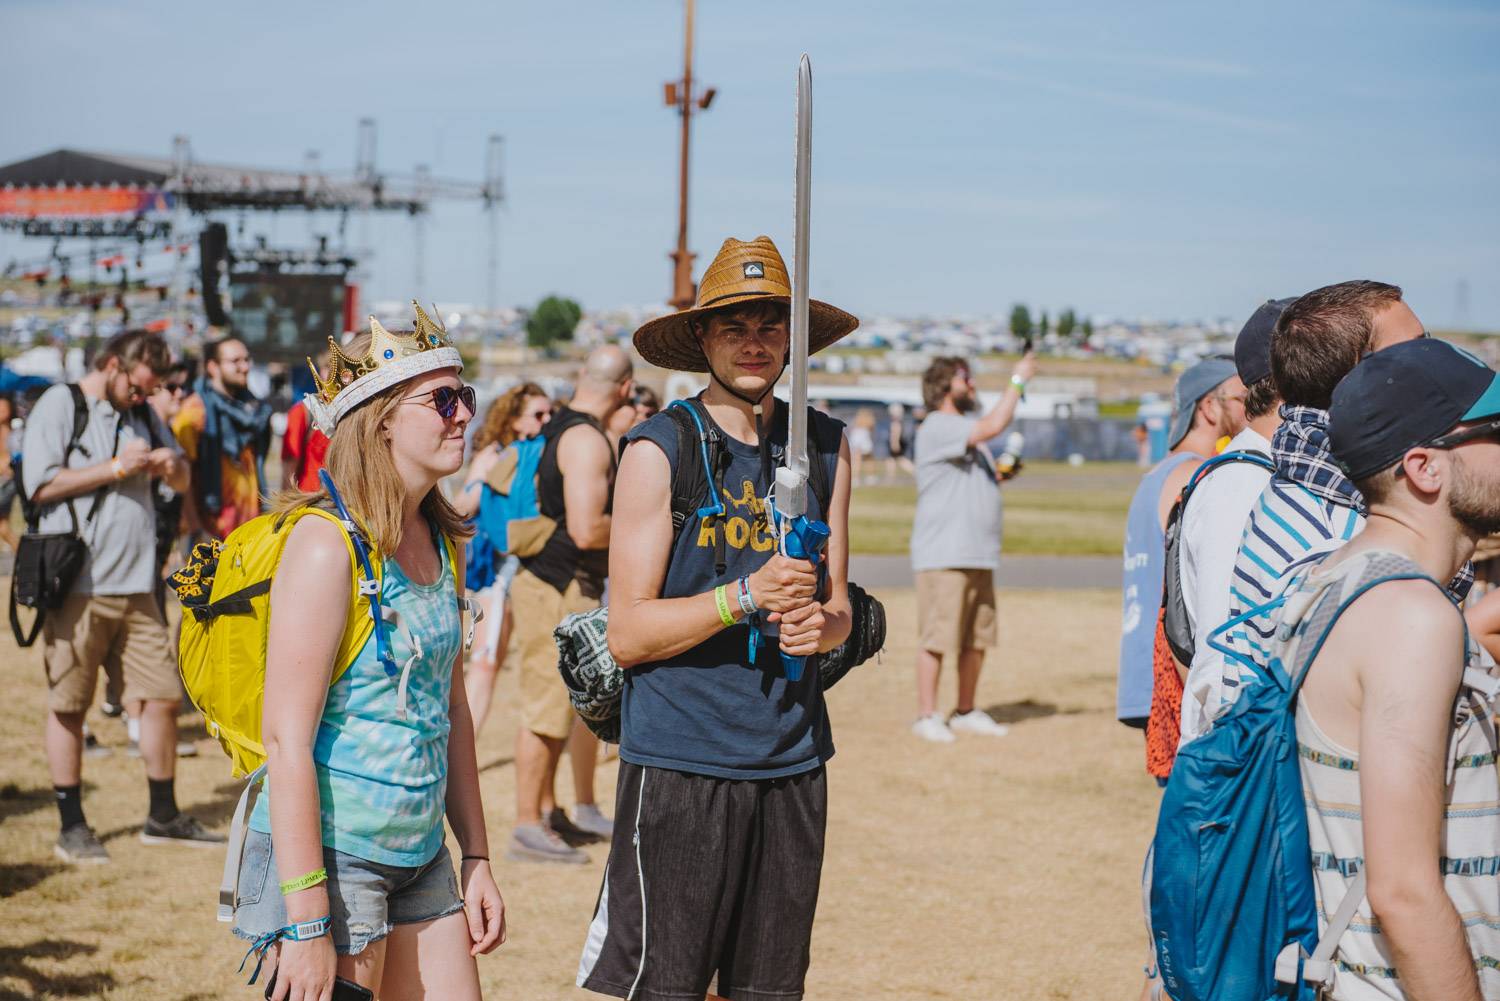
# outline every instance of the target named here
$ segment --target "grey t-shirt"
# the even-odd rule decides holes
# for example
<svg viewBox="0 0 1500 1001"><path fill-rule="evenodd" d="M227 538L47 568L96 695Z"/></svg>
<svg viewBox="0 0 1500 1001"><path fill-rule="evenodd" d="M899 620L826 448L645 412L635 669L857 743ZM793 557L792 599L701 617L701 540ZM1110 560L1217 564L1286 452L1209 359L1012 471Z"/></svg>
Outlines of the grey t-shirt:
<svg viewBox="0 0 1500 1001"><path fill-rule="evenodd" d="M152 593L156 583L155 517L150 476L141 473L111 484L99 502L99 512L90 520L97 492L72 497L80 532L88 546L88 556L72 590L77 593L111 596ZM64 457L74 424L74 403L68 386L59 384L47 390L34 406L26 422L22 446L23 485L29 496L63 469ZM120 450L134 437L143 440L149 449L153 440L147 421L156 422L157 440L175 446L171 435L148 406L121 415L107 400L89 400L89 418L78 447L66 456L67 468L82 468L106 461L116 452L116 430ZM45 506L38 529L43 533L71 531L73 522L65 502Z"/></svg>
<svg viewBox="0 0 1500 1001"><path fill-rule="evenodd" d="M915 444L917 499L911 543L912 564L915 571L946 569L998 569L1001 546L1002 510L999 483L992 457L983 446L970 447L968 440L979 418L933 411L919 427Z"/></svg>

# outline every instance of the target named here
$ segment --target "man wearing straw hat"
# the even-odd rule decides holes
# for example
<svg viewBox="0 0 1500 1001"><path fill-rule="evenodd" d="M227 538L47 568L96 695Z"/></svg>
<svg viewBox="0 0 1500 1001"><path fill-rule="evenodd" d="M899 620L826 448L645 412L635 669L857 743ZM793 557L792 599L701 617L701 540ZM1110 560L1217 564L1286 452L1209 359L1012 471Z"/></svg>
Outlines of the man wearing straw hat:
<svg viewBox="0 0 1500 1001"><path fill-rule="evenodd" d="M606 875L580 964L578 985L602 994L659 1001L716 995L734 1001L801 998L821 870L827 801L824 768L834 749L817 669L790 681L781 654L806 656L831 650L847 639L852 621L846 588L850 459L840 423L816 411L809 412L809 455L829 496L809 488L807 517L824 520L832 530L822 566L779 555L773 515L765 501L788 438L788 408L771 394L788 363L790 282L780 253L766 236L750 241L727 239L703 277L695 308L646 323L633 336L639 354L657 367L709 374L709 387L687 405L694 425L665 411L628 432L615 487L613 538L631 540L610 553L609 649L625 671L616 825ZM671 499L684 462L703 463L712 461L699 510L674 530ZM824 303L811 301L809 351L825 348L855 328L857 318ZM679 427L696 430L680 450Z"/></svg>

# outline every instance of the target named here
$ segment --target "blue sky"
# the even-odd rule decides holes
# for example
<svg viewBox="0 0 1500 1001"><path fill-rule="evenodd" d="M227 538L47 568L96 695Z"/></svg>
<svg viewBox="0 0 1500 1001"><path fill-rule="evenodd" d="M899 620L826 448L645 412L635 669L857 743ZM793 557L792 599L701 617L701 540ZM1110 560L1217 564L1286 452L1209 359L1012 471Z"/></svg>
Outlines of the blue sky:
<svg viewBox="0 0 1500 1001"><path fill-rule="evenodd" d="M797 55L812 54L815 84L812 292L858 313L1003 313L1015 302L1123 316L1244 318L1258 301L1357 276L1398 282L1430 328L1454 324L1465 280L1469 326L1500 330L1500 11L1494 4L1401 0L1233 5L1196 3L798 2L699 0L696 73L720 93L695 127L690 235L700 271L725 235L770 234L790 257L793 93ZM681 72L681 3L675 0L324 5L273 1L236 5L0 0L0 162L63 147L168 155L173 134L187 133L200 160L295 168L315 148L329 170L352 167L357 118L378 119L380 167L401 173L424 161L440 176L480 179L486 135L505 135L509 203L502 216L501 301L523 305L560 291L592 308L665 299L675 230L676 117L662 105L661 84ZM443 203L427 224L426 289L414 290L413 225L403 218L372 222L374 296L484 303L487 228L475 203ZM266 229L280 245L305 242L308 221L288 214ZM19 252L10 238L0 242L0 260Z"/></svg>

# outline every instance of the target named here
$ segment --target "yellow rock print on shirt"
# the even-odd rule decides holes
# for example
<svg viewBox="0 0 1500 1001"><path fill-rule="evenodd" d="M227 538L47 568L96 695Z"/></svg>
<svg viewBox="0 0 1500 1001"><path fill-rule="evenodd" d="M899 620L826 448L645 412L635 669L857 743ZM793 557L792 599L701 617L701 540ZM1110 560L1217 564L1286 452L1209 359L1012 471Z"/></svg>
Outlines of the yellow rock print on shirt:
<svg viewBox="0 0 1500 1001"><path fill-rule="evenodd" d="M727 546L737 550L751 549L757 552L769 552L775 547L775 539L766 516L763 499L757 496L752 480L743 480L740 496L736 497L726 488L721 487L726 507L723 524ZM714 519L706 516L700 520L700 528L696 545L702 548L711 548L715 545L717 528Z"/></svg>

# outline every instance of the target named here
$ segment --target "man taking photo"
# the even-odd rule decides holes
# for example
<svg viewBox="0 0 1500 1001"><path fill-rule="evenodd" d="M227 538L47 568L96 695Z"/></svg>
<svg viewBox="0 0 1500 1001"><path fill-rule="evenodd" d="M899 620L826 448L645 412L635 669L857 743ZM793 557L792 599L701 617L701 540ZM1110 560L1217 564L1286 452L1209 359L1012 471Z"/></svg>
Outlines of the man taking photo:
<svg viewBox="0 0 1500 1001"><path fill-rule="evenodd" d="M985 650L995 645L997 635L994 575L998 572L1002 531L1001 478L988 444L1008 428L1036 364L1029 350L1019 361L1002 398L987 414L977 414L979 399L968 362L956 357L939 357L930 364L921 383L928 414L915 435L917 498L911 541L912 562L917 584L919 633L917 676L919 714L912 733L931 742L953 742L954 731L1003 737L1009 730L974 705ZM947 719L937 713L939 679L944 659L956 667L958 686L956 711Z"/></svg>

